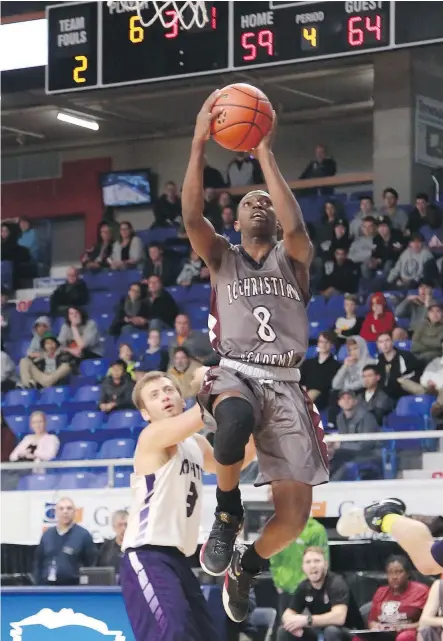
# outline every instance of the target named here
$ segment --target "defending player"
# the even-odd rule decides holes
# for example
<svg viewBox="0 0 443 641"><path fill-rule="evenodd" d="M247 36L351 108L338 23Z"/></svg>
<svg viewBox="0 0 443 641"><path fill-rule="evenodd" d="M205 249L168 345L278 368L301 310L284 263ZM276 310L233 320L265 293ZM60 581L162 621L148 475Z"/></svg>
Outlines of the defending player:
<svg viewBox="0 0 443 641"><path fill-rule="evenodd" d="M405 516L406 506L400 499L386 499L374 503L363 509L357 508L341 516L337 524L337 530L340 535L347 537L362 534L369 528L376 532L390 534L408 554L417 569L424 574L429 575L439 574L443 569L443 541L434 541L431 533L424 523L412 519Z"/></svg>
<svg viewBox="0 0 443 641"><path fill-rule="evenodd" d="M203 176L205 145L208 138L211 120L220 113L220 108L212 108L218 95L215 91L204 104L197 118L190 158L182 193L183 220L192 248L206 261L211 273L212 295L208 324L213 347L221 356L220 366L208 370L198 399L205 412L205 421L217 426L214 449L217 474L217 506L213 528L201 554L202 567L210 574L220 575L230 568L225 581L224 602L227 613L234 621L244 620L248 610L248 592L254 575L261 571L267 559L286 547L303 529L311 510L312 486L328 481L327 457L320 417L299 385L300 376L299 367L307 351L309 331L306 307L309 297L309 269L313 251L298 204L278 168L271 149L271 136L264 138L255 152L270 192L252 191L239 202L237 228L241 233L241 245L234 247L224 238L216 233L210 222L203 217ZM271 483L275 513L254 545L246 550L239 548L234 552L235 540L243 518L239 479L245 448L251 433L254 433L260 470L259 484ZM283 241L276 242L277 218L283 231Z"/></svg>
<svg viewBox="0 0 443 641"><path fill-rule="evenodd" d="M122 547L124 553L121 563L120 578L124 600L136 641L216 641L219 637L214 627L197 579L193 573L186 557L193 555L197 547L202 499L202 471L215 472L213 449L204 437L195 433L202 428L201 412L197 405L184 413L184 400L173 382L163 372L150 372L139 381L134 389L133 400L145 420L152 422L142 432L138 441L134 459L134 473L131 479L133 502ZM247 449L246 463L250 463L255 455L252 443ZM200 381L203 375L199 370Z"/></svg>

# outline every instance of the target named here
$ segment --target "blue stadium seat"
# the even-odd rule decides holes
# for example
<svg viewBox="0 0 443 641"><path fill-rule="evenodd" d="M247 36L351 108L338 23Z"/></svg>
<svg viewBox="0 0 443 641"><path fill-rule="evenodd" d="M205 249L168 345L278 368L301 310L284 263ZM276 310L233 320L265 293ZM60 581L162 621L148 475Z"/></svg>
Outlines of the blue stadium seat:
<svg viewBox="0 0 443 641"><path fill-rule="evenodd" d="M126 458L130 458L133 456L135 447L135 441L132 439L113 439L104 442L97 457L99 459Z"/></svg>
<svg viewBox="0 0 443 641"><path fill-rule="evenodd" d="M405 340L401 341L398 341L394 343L395 347L402 350L410 351L412 341L410 340ZM408 323L407 319L406 320Z"/></svg>
<svg viewBox="0 0 443 641"><path fill-rule="evenodd" d="M377 346L376 342L368 342L367 345L369 353L372 358L377 358L378 355Z"/></svg>
<svg viewBox="0 0 443 641"><path fill-rule="evenodd" d="M21 406L26 408L32 405L36 404L39 395L36 389L27 389L25 390L17 389L6 393L4 401L4 407L17 406Z"/></svg>
<svg viewBox="0 0 443 641"><path fill-rule="evenodd" d="M203 481L204 485L217 485L217 479L216 474L204 473L203 474Z"/></svg>
<svg viewBox="0 0 443 641"><path fill-rule="evenodd" d="M109 482L108 479L108 473L103 471L97 472L99 471L94 471L90 479L89 484L89 489L102 489L108 487Z"/></svg>
<svg viewBox="0 0 443 641"><path fill-rule="evenodd" d="M57 433L66 429L68 424L68 418L67 414L46 414L46 423L47 431L51 432L55 432Z"/></svg>
<svg viewBox="0 0 443 641"><path fill-rule="evenodd" d="M79 460L94 459L97 451L98 446L96 442L92 441L73 441L65 444L62 451L60 458L62 460Z"/></svg>
<svg viewBox="0 0 443 641"><path fill-rule="evenodd" d="M155 228L149 230L149 235L144 236L148 238L146 244L159 243L164 243L166 240L177 237L177 228Z"/></svg>
<svg viewBox="0 0 443 641"><path fill-rule="evenodd" d="M112 311L119 301L120 297L119 293L114 291L93 291L90 295L90 299L89 306L90 308L104 312L108 312Z"/></svg>
<svg viewBox="0 0 443 641"><path fill-rule="evenodd" d="M308 313L310 320L318 320L325 316L326 310L326 301L324 297L320 296L313 296L310 301L308 308Z"/></svg>
<svg viewBox="0 0 443 641"><path fill-rule="evenodd" d="M100 332L107 333L109 330L113 320L113 313L99 313L96 311L92 311L90 316L92 320L94 320Z"/></svg>
<svg viewBox="0 0 443 641"><path fill-rule="evenodd" d="M308 359L315 358L317 355L317 347L315 346L309 346L307 350L306 357Z"/></svg>
<svg viewBox="0 0 443 641"><path fill-rule="evenodd" d="M329 323L323 319L318 321L310 321L309 326L309 336L310 340L314 340L318 339L320 332L329 329Z"/></svg>
<svg viewBox="0 0 443 641"><path fill-rule="evenodd" d="M90 485L93 480L93 474L90 472L71 472L65 473L59 475L58 489L88 489Z"/></svg>
<svg viewBox="0 0 443 641"><path fill-rule="evenodd" d="M209 309L207 306L203 306L194 304L189 304L185 306L185 311L189 318L191 325L194 329L200 329L206 327L208 323L208 317Z"/></svg>
<svg viewBox="0 0 443 641"><path fill-rule="evenodd" d="M195 302L196 303L200 303L203 305L208 304L210 299L211 288L210 284L202 283L197 283L192 285L187 290L187 303Z"/></svg>
<svg viewBox="0 0 443 641"><path fill-rule="evenodd" d="M435 400L435 397L429 395L417 396L409 396L409 395L401 398L398 403L396 410L397 416L414 415L429 416L431 406Z"/></svg>
<svg viewBox="0 0 443 641"><path fill-rule="evenodd" d="M31 474L20 478L17 488L17 490L32 491L32 490L39 491L48 490L52 490L56 488L58 481L57 475L53 474Z"/></svg>
<svg viewBox="0 0 443 641"><path fill-rule="evenodd" d="M135 331L134 330L129 328L130 329L123 330L118 344L125 343L129 344L132 348L135 354L139 354L144 352L147 346L148 331Z"/></svg>
<svg viewBox="0 0 443 641"><path fill-rule="evenodd" d="M29 309L29 312L36 315L48 315L50 312L50 297L35 297L32 302Z"/></svg>
<svg viewBox="0 0 443 641"><path fill-rule="evenodd" d="M87 386L83 386L78 389L77 390L74 395L69 401L71 403L79 403L90 402L98 404L100 396L100 385L89 385Z"/></svg>
<svg viewBox="0 0 443 641"><path fill-rule="evenodd" d="M25 433L28 433L29 417L26 415L9 415L6 420L8 425L13 432L17 435Z"/></svg>
<svg viewBox="0 0 443 641"><path fill-rule="evenodd" d="M67 429L70 431L84 431L93 432L101 427L105 421L104 414L100 411L83 411L76 413Z"/></svg>
<svg viewBox="0 0 443 641"><path fill-rule="evenodd" d="M38 405L49 404L61 405L63 403L68 399L71 393L69 387L50 387L42 390L38 401Z"/></svg>
<svg viewBox="0 0 443 641"><path fill-rule="evenodd" d="M185 404L185 408L186 410L192 408L196 403L196 399L194 397L186 399Z"/></svg>
<svg viewBox="0 0 443 641"><path fill-rule="evenodd" d="M123 467L115 470L114 479L114 488L130 487L130 477L132 472L131 468Z"/></svg>
<svg viewBox="0 0 443 641"><path fill-rule="evenodd" d="M100 379L105 376L109 368L110 362L106 359L86 359L81 362L80 367L80 374L83 376L92 377L96 377L96 379ZM87 399L80 399L83 400L90 400L89 398Z"/></svg>
<svg viewBox="0 0 443 641"><path fill-rule="evenodd" d="M110 414L108 422L106 424L106 429L110 430L113 429L118 429L127 428L132 429L137 427L143 422L137 410L118 410L120 411L115 411Z"/></svg>
<svg viewBox="0 0 443 641"><path fill-rule="evenodd" d="M172 286L165 289L172 295L172 296L177 304L177 305L182 306L187 300L187 288L180 286Z"/></svg>
<svg viewBox="0 0 443 641"><path fill-rule="evenodd" d="M327 303L327 308L328 312L336 314L338 316L344 316L344 295L340 294L341 295L337 295L331 296Z"/></svg>
<svg viewBox="0 0 443 641"><path fill-rule="evenodd" d="M395 413L391 413L386 417L385 421L386 429L394 431L417 431L425 429L425 420L424 416L416 414L408 415L403 415L399 416Z"/></svg>

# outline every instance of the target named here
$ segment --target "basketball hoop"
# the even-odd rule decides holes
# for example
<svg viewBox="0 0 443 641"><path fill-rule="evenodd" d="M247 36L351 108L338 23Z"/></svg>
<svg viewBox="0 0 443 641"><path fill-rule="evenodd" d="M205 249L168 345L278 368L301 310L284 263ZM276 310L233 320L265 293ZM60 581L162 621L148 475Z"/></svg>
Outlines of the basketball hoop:
<svg viewBox="0 0 443 641"><path fill-rule="evenodd" d="M107 0L108 7L118 4L126 11L136 11L140 20L141 25L146 28L150 27L158 19L166 30L178 22L186 30L191 29L194 25L199 28L203 28L209 20L204 0L187 0L183 2L169 1L154 1L150 2L142 0L121 0L117 3L113 0Z"/></svg>

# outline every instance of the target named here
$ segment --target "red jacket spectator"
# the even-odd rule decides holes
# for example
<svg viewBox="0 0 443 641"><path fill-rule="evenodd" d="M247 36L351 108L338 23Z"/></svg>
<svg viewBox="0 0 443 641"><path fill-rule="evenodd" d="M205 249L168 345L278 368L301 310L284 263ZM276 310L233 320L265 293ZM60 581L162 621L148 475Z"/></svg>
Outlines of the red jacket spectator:
<svg viewBox="0 0 443 641"><path fill-rule="evenodd" d="M391 333L395 326L395 317L392 311L387 309L387 303L385 297L382 293L379 292L372 295L370 301L370 309L363 323L360 334L367 342L375 342L380 334L385 333Z"/></svg>

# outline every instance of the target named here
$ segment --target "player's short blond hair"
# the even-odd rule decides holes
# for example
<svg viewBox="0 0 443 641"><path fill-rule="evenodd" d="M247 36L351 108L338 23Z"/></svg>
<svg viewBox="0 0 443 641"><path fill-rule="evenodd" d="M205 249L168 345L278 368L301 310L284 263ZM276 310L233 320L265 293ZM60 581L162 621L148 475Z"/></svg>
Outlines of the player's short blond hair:
<svg viewBox="0 0 443 641"><path fill-rule="evenodd" d="M164 378L168 379L182 397L182 392L179 386L175 380L167 374L163 372L159 371L152 371L145 374L136 384L133 390L132 397L132 401L135 406L139 411L146 410L146 408L141 396L143 390L146 385L154 381Z"/></svg>
<svg viewBox="0 0 443 641"><path fill-rule="evenodd" d="M303 554L303 558L310 552L318 554L322 556L326 559L325 551L322 547L318 546L309 546L304 550Z"/></svg>

